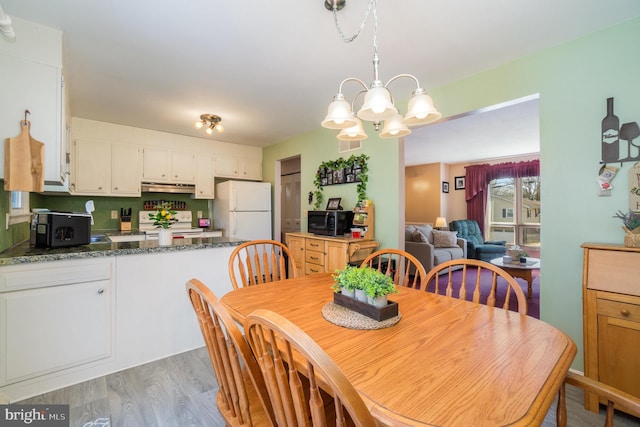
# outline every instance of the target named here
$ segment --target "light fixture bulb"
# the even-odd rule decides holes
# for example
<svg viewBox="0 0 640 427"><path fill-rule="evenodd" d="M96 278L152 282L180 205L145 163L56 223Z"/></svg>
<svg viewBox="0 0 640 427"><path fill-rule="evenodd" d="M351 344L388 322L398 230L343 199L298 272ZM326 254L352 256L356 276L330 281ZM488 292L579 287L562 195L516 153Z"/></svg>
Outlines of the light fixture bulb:
<svg viewBox="0 0 640 427"><path fill-rule="evenodd" d="M329 105L327 114L325 118L321 123L322 126L329 129L343 129L357 125L352 113L351 107L348 102L344 99L344 95L342 93L338 93L333 99L330 105Z"/></svg>
<svg viewBox="0 0 640 427"><path fill-rule="evenodd" d="M432 98L424 92L423 88L418 88L413 93L413 95L409 102L407 111L404 122L409 126L412 126L431 123L441 118L441 113L437 111L433 104Z"/></svg>
<svg viewBox="0 0 640 427"><path fill-rule="evenodd" d="M203 127L204 125L205 124L201 121L198 121L197 123L196 121L194 125L196 129L199 129Z"/></svg>
<svg viewBox="0 0 640 427"><path fill-rule="evenodd" d="M379 83L373 82L365 95L364 102L357 115L360 119L370 121L383 121L392 117L398 113L396 108L391 101L391 95L388 89L383 86Z"/></svg>
<svg viewBox="0 0 640 427"><path fill-rule="evenodd" d="M209 135L211 135L213 131L214 130L210 127L208 127L205 132Z"/></svg>
<svg viewBox="0 0 640 427"><path fill-rule="evenodd" d="M219 123L215 125L215 130L219 132L224 132L224 127Z"/></svg>
<svg viewBox="0 0 640 427"><path fill-rule="evenodd" d="M411 130L407 127L401 115L397 114L389 120L385 120L383 129L380 133L380 138L397 138L405 136L410 134Z"/></svg>
<svg viewBox="0 0 640 427"><path fill-rule="evenodd" d="M355 125L351 127L343 129L337 134L337 139L343 141L354 141L363 140L368 137L363 128L362 121L359 119L354 117Z"/></svg>

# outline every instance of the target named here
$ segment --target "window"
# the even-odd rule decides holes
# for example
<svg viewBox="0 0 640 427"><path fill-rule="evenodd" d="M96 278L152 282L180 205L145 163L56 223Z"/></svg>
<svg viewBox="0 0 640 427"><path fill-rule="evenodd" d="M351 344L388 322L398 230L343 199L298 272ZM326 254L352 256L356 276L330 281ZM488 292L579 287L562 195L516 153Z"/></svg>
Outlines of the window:
<svg viewBox="0 0 640 427"><path fill-rule="evenodd" d="M521 246L538 247L540 243L540 179L538 175L534 177L512 178L502 178L491 181L489 185L488 206L487 212L489 227L489 240L506 240L508 244L517 244Z"/></svg>
<svg viewBox="0 0 640 427"><path fill-rule="evenodd" d="M29 193L27 192L11 191L11 206L9 218L9 225L11 225L29 221L30 217L29 212L30 212L29 205Z"/></svg>

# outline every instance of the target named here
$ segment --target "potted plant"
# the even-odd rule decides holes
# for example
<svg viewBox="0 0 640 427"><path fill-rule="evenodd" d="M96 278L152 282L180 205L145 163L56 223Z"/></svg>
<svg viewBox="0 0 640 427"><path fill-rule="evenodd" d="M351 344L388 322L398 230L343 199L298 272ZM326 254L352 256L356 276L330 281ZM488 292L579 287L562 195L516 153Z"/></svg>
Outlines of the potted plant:
<svg viewBox="0 0 640 427"><path fill-rule="evenodd" d="M623 213L622 211L618 211L614 217L621 219L624 225L622 227L625 232L624 243L625 247L640 247L640 212L635 212L629 209L628 213Z"/></svg>
<svg viewBox="0 0 640 427"><path fill-rule="evenodd" d="M393 281L390 277L375 269L368 267L364 267L362 272L364 285L364 291L367 296L368 303L377 307L385 307L388 303L388 295L394 293L398 292Z"/></svg>
<svg viewBox="0 0 640 427"><path fill-rule="evenodd" d="M170 229L172 223L178 221L178 220L175 216L177 212L171 208L171 206L166 202L155 207L156 211L153 213L149 213L149 219L154 220L153 225L159 228L158 239L158 244L161 246L171 246L172 236Z"/></svg>
<svg viewBox="0 0 640 427"><path fill-rule="evenodd" d="M354 266L347 265L343 270L336 270L335 274L332 276L335 282L332 287L335 293L339 292L344 295L353 298L355 297L355 290L360 288L359 268Z"/></svg>
<svg viewBox="0 0 640 427"><path fill-rule="evenodd" d="M360 268L352 266L347 266L342 270L337 270L333 277L335 282L332 286L333 292L339 292L346 296L355 297L358 301L366 302L377 307L383 307L387 305L387 295L391 293L396 293L397 291L393 282L390 277L375 269L367 266Z"/></svg>

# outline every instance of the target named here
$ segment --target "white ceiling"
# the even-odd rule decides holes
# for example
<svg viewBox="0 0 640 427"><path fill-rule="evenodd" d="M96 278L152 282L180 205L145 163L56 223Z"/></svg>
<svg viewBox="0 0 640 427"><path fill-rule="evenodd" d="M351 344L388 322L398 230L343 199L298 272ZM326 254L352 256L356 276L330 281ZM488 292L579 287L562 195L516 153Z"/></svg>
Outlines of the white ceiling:
<svg viewBox="0 0 640 427"><path fill-rule="evenodd" d="M337 34L332 13L324 8L324 0L285 1L211 0L176 1L126 0L95 1L79 0L0 0L7 15L63 30L64 69L72 116L205 138L205 134L192 126L202 112L222 115L225 132L214 137L220 141L266 146L318 128L330 101L344 77L357 77L366 82L372 80L372 21L352 44L344 44ZM640 15L640 0L461 0L455 1L411 0L378 0L378 38L381 79L385 81L399 73L415 74L426 89L434 88ZM340 25L348 35L356 32L368 3L363 0L348 0L345 9L339 13ZM419 129L407 139L408 146L424 139L423 145L446 140L445 151L458 152L452 138L435 129L446 124ZM412 88L408 78L391 83L396 99L407 99ZM474 131L478 147L491 136L488 131ZM345 95L351 98L357 88L346 86ZM469 123L479 117L469 116Z"/></svg>

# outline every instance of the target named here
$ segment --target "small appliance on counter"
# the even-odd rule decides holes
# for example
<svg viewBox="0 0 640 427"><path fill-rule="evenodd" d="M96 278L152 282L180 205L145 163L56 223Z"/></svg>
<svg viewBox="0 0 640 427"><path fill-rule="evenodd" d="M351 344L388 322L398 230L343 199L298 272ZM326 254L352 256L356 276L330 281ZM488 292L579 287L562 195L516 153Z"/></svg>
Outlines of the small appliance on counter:
<svg viewBox="0 0 640 427"><path fill-rule="evenodd" d="M314 234L334 237L343 235L351 232L350 230L353 224L354 212L341 210L326 210L324 211L308 211L307 231Z"/></svg>
<svg viewBox="0 0 640 427"><path fill-rule="evenodd" d="M90 243L91 227L91 213L46 211L48 212L42 212L34 213L32 220L31 231L31 240L37 248L52 248L84 245Z"/></svg>

